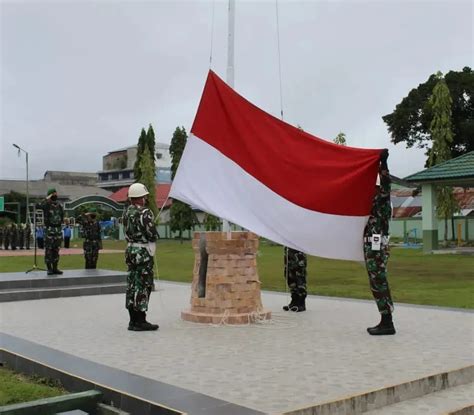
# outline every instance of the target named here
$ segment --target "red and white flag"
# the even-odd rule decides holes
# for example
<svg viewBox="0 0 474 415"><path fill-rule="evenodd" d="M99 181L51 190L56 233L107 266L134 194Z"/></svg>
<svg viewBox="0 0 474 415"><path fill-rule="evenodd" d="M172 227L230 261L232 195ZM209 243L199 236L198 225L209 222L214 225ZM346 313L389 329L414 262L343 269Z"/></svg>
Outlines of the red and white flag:
<svg viewBox="0 0 474 415"><path fill-rule="evenodd" d="M338 145L311 135L282 121L258 108L239 95L210 70L196 116L170 192L170 196L239 225L261 236L286 246L317 256L358 261L363 260L363 231L371 210L381 150L352 148Z"/></svg>

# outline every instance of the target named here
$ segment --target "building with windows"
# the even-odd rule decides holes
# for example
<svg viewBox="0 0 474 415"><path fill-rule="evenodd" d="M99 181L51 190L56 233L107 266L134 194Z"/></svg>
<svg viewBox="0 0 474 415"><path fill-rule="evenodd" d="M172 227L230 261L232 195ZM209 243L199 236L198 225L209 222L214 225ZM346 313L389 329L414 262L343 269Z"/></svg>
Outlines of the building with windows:
<svg viewBox="0 0 474 415"><path fill-rule="evenodd" d="M118 190L123 187L128 186L135 182L134 173L134 165L137 158L137 145L119 149L110 152L103 157L103 163L102 170L98 172L97 186L107 190L114 191ZM169 145L164 143L156 143L155 149L156 179L157 183L171 183L171 159L169 151Z"/></svg>

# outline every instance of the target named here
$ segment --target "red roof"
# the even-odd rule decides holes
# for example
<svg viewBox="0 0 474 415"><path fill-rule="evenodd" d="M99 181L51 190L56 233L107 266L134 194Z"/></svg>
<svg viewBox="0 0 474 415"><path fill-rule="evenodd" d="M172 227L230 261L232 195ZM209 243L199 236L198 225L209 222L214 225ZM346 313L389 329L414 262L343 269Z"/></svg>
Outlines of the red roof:
<svg viewBox="0 0 474 415"><path fill-rule="evenodd" d="M155 184L155 198L157 206L160 210L166 200L166 206L171 205L171 199L167 199L171 188L171 184L165 183ZM127 201L127 194L129 186L122 188L115 192L111 195L109 197L117 202L122 203Z"/></svg>

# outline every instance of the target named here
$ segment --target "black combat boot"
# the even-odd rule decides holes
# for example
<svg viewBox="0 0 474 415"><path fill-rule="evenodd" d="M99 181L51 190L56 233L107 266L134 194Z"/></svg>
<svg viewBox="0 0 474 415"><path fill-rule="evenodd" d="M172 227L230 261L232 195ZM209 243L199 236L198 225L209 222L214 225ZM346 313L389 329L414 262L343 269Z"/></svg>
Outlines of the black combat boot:
<svg viewBox="0 0 474 415"><path fill-rule="evenodd" d="M146 319L146 313L142 311L136 311L138 320L139 321L135 324L134 329L136 331L153 331L158 330L159 326L156 324L149 323Z"/></svg>
<svg viewBox="0 0 474 415"><path fill-rule="evenodd" d="M381 317L381 321L377 326L369 328L367 328L368 333L371 335L392 335L396 333L396 331L393 324L392 316L391 312L387 314L382 314Z"/></svg>
<svg viewBox="0 0 474 415"><path fill-rule="evenodd" d="M306 311L305 302L306 295L300 295L302 296L297 296L298 298L296 306L291 309L291 311L297 312L301 312Z"/></svg>
<svg viewBox="0 0 474 415"><path fill-rule="evenodd" d="M130 319L128 327L128 330L134 331L135 326L137 322L137 317L136 313L138 313L132 308L134 307L129 307L127 308L129 313Z"/></svg>
<svg viewBox="0 0 474 415"><path fill-rule="evenodd" d="M293 311L293 308L296 308L297 306L299 296L297 294L293 293L291 295L291 300L289 304L284 306L283 305L283 310L286 311Z"/></svg>
<svg viewBox="0 0 474 415"><path fill-rule="evenodd" d="M47 275L55 275L55 271L54 273L52 265L48 263L47 265L46 263L47 267Z"/></svg>
<svg viewBox="0 0 474 415"><path fill-rule="evenodd" d="M59 270L58 267L58 263L54 263L56 264L53 264L53 273L57 275L62 275L63 273L63 271Z"/></svg>

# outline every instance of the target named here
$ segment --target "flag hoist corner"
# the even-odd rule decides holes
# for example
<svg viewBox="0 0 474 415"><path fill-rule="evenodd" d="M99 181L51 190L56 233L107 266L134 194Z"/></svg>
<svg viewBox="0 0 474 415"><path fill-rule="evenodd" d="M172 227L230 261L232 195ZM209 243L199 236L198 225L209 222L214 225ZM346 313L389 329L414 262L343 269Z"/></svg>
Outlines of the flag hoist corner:
<svg viewBox="0 0 474 415"><path fill-rule="evenodd" d="M338 145L311 135L282 121L258 108L238 94L210 70L190 134L171 188L170 196L232 222L273 241L313 255L329 258L363 261L362 241L364 228L371 210L381 150L352 148Z"/></svg>

